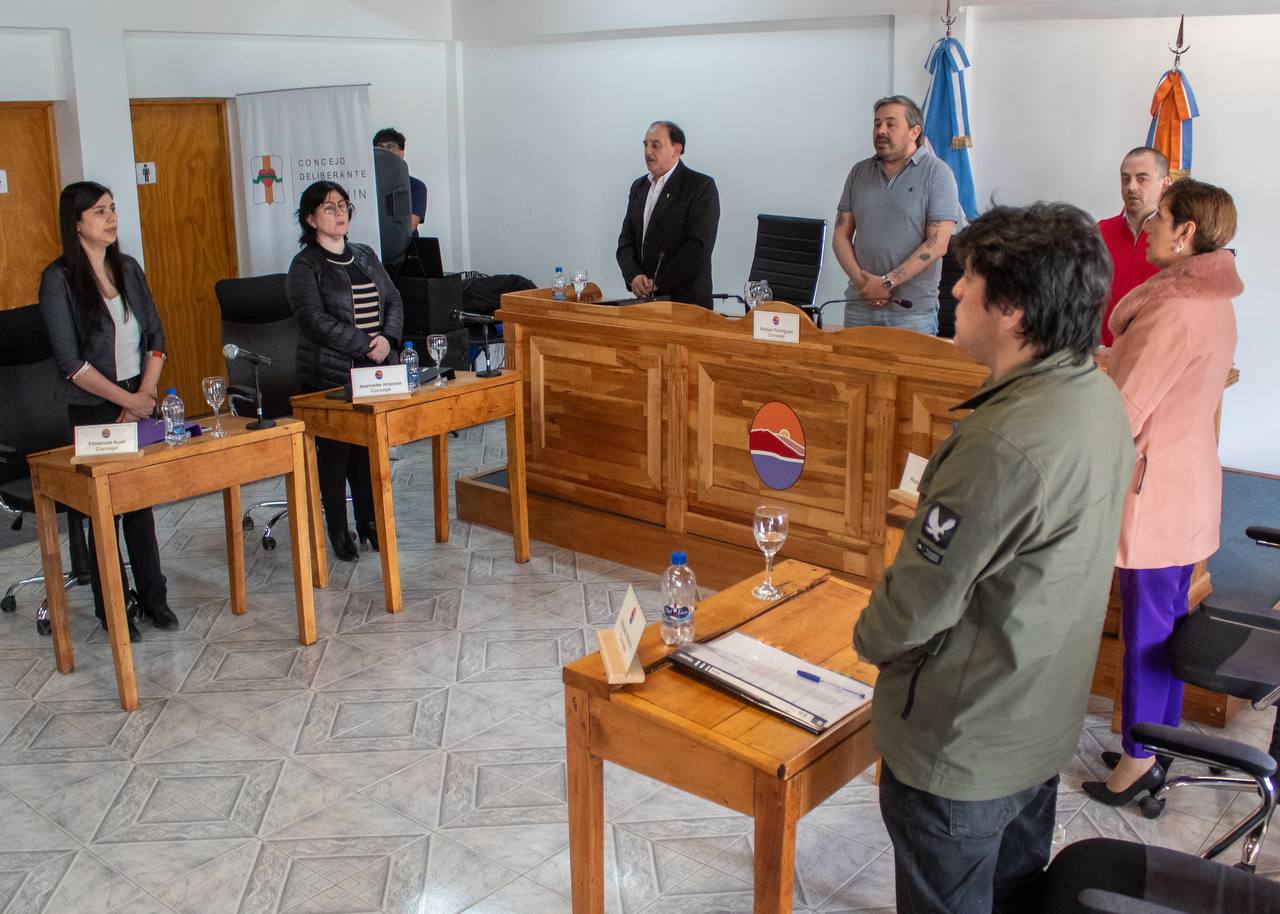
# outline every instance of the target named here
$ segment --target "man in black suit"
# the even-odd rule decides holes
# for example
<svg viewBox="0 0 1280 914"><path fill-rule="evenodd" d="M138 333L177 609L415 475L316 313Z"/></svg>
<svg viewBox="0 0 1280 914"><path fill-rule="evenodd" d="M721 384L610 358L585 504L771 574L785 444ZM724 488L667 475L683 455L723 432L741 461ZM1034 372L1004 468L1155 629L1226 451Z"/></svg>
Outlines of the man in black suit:
<svg viewBox="0 0 1280 914"><path fill-rule="evenodd" d="M653 122L644 138L644 152L648 175L638 178L630 187L627 211L618 244L616 257L627 285L635 296L669 295L672 300L712 307L711 257L720 215L718 192L713 177L688 169L680 160L685 147L685 133L671 121Z"/></svg>

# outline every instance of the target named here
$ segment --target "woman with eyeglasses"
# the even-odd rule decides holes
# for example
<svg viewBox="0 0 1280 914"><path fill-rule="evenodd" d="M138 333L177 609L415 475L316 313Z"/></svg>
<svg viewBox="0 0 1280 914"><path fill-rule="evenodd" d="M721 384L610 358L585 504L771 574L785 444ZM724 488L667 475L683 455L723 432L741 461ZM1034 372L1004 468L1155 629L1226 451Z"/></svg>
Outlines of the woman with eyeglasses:
<svg viewBox="0 0 1280 914"><path fill-rule="evenodd" d="M71 426L131 422L151 417L156 408L158 383L165 357L165 341L157 310L141 265L119 250L116 208L110 189L93 182L76 182L62 189L59 214L62 255L43 271L38 299L62 382L57 385L57 397L66 403ZM160 629L175 629L179 622L167 604L167 581L162 572L152 510L148 508L123 514L123 539L128 551L142 615ZM96 617L107 627L97 561L90 566ZM130 641L142 640L132 617L127 619ZM89 550L94 555L94 535L91 524ZM122 563L121 580L126 580Z"/></svg>
<svg viewBox="0 0 1280 914"><path fill-rule="evenodd" d="M403 324L402 298L372 248L346 240L348 226L355 213L344 187L332 181L316 181L303 191L297 215L302 234L300 240L302 250L294 257L287 275L287 297L299 325L297 369L304 391L317 391L349 384L351 368L396 363ZM368 450L364 447L317 437L317 464L321 499L329 541L338 559L354 562L359 554L347 522L345 490L350 485L358 539L378 550Z"/></svg>

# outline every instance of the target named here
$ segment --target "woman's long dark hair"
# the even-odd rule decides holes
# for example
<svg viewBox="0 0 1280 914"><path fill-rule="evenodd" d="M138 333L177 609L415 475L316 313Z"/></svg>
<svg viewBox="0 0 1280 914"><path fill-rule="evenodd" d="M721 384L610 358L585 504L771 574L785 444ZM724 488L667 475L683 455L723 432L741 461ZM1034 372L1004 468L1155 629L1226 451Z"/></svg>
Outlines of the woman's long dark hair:
<svg viewBox="0 0 1280 914"><path fill-rule="evenodd" d="M81 243L76 227L83 213L92 208L104 195L111 195L109 188L94 182L83 181L70 184L60 194L59 215L62 250L61 261L68 271L72 296L83 320L95 323L108 313L104 296L98 284L92 267ZM122 260L117 240L106 247L104 267L108 277L124 300L124 314L127 322L131 311L124 290Z"/></svg>
<svg viewBox="0 0 1280 914"><path fill-rule="evenodd" d="M299 240L299 246L318 245L317 230L307 220L310 215L323 204L330 192L336 191L349 206L349 218L354 218L355 211L347 192L340 184L329 180L321 180L313 183L304 190L300 199L300 204L296 214L302 233Z"/></svg>

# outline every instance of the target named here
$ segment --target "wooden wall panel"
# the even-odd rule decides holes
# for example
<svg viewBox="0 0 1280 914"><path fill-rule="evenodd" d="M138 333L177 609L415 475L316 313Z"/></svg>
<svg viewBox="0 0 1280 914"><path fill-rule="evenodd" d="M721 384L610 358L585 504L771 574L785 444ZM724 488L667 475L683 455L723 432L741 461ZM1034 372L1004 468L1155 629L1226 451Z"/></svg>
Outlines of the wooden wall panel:
<svg viewBox="0 0 1280 914"><path fill-rule="evenodd" d="M7 171L8 193L0 195L0 309L19 308L36 302L41 272L61 251L58 223L58 200L61 188L52 102L0 102L0 169Z"/></svg>
<svg viewBox="0 0 1280 914"><path fill-rule="evenodd" d="M168 358L161 384L176 386L191 416L210 412L200 391L203 376L226 373L221 353L220 318L213 287L217 280L238 275L225 103L222 99L173 99L169 100L134 100L131 105L135 160L156 162L157 183L138 186L146 271L166 335Z"/></svg>

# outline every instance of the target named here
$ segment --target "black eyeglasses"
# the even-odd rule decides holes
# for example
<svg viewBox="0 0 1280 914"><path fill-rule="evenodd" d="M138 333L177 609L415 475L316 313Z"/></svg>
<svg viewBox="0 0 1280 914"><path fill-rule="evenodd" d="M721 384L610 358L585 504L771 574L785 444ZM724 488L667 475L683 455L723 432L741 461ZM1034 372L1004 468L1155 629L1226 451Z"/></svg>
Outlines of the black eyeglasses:
<svg viewBox="0 0 1280 914"><path fill-rule="evenodd" d="M337 204L331 203L325 203L318 208L326 215L333 217L345 212L349 218L354 215L355 209L354 205L347 203L341 203Z"/></svg>

